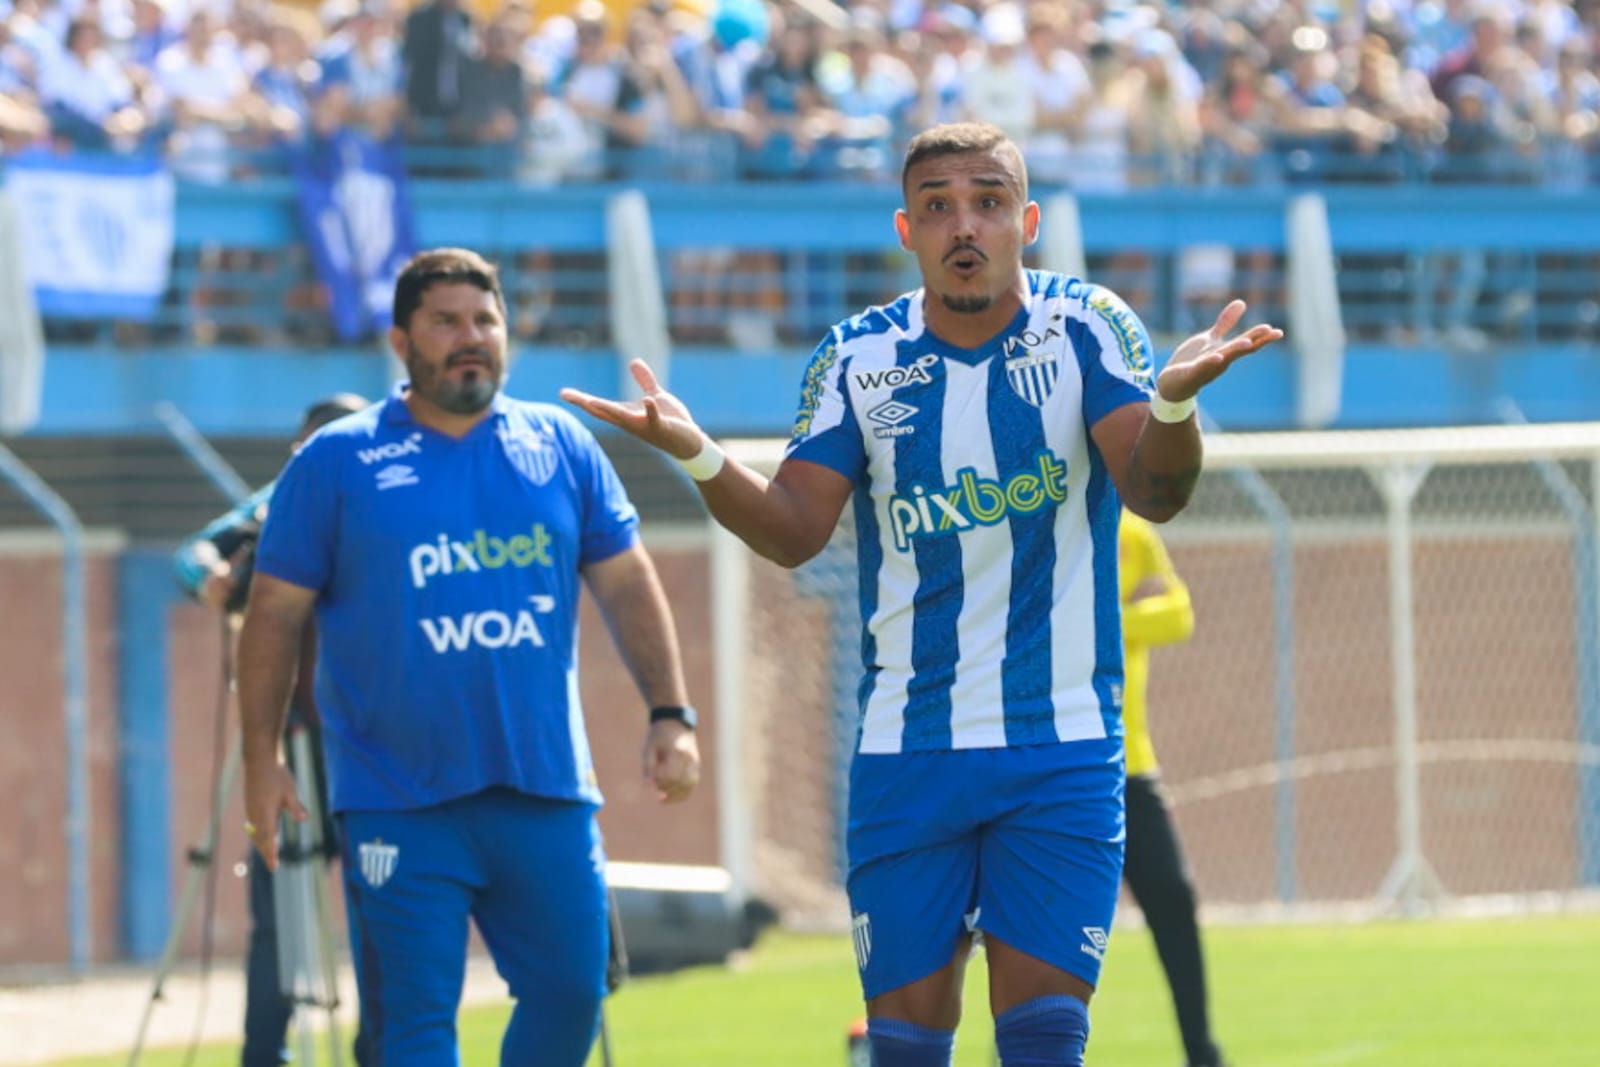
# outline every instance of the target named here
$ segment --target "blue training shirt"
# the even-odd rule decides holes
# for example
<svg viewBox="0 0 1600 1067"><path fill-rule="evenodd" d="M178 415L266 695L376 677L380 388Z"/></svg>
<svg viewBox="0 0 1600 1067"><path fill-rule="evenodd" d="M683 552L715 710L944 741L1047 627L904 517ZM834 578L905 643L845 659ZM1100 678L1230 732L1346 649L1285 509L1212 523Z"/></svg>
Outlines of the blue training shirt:
<svg viewBox="0 0 1600 1067"><path fill-rule="evenodd" d="M418 425L405 404L403 383L387 400L320 429L288 464L276 485L257 556L257 571L317 591L318 659L316 696L323 720L333 810L389 810L425 807L501 785L545 797L600 802L581 709L576 666L580 568L628 549L637 541L637 514L594 436L562 408L496 396L490 416L459 440Z"/></svg>
<svg viewBox="0 0 1600 1067"><path fill-rule="evenodd" d="M853 481L863 638L859 752L874 753L1014 746L1121 737L1122 654L1117 574L1118 494L1088 429L1117 407L1150 399L1152 388L1149 335L1126 304L1106 289L1055 273L1028 271L1028 299L1008 327L979 349L957 349L925 329L922 290L843 322L819 346L806 372L799 411L786 456L828 466Z"/></svg>

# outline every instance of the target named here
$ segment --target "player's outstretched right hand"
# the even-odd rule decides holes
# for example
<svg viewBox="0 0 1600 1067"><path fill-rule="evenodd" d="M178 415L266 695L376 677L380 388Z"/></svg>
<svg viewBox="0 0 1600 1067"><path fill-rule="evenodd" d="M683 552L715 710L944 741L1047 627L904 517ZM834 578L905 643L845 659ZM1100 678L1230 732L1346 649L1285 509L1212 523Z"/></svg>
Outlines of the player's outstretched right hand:
<svg viewBox="0 0 1600 1067"><path fill-rule="evenodd" d="M679 459L689 459L700 452L705 437L684 404L672 394L662 388L648 365L641 360L633 360L629 368L643 395L638 401L618 401L597 397L569 387L559 391L561 398L603 421L617 427Z"/></svg>

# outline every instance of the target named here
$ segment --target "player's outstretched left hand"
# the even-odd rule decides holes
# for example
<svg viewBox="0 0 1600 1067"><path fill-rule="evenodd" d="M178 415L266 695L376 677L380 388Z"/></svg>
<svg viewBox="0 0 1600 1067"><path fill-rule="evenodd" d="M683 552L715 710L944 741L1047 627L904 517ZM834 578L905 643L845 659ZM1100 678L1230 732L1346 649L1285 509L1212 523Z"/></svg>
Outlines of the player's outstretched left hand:
<svg viewBox="0 0 1600 1067"><path fill-rule="evenodd" d="M680 459L688 459L699 453L704 442L704 434L693 420L686 406L676 397L662 388L648 365L641 360L633 360L629 369L644 395L640 400L625 402L602 398L568 387L559 391L561 398L594 416Z"/></svg>
<svg viewBox="0 0 1600 1067"><path fill-rule="evenodd" d="M658 800L664 802L679 802L688 798L699 781L700 759L695 732L682 724L671 720L661 720L651 724L645 743L643 769L645 778L655 786Z"/></svg>
<svg viewBox="0 0 1600 1067"><path fill-rule="evenodd" d="M1223 309L1210 329L1192 336L1179 345L1157 379L1158 392L1168 401L1179 402L1196 396L1202 388L1222 375L1236 361L1284 337L1282 329L1266 324L1254 326L1238 337L1226 338L1244 315L1247 306L1243 300L1234 300Z"/></svg>

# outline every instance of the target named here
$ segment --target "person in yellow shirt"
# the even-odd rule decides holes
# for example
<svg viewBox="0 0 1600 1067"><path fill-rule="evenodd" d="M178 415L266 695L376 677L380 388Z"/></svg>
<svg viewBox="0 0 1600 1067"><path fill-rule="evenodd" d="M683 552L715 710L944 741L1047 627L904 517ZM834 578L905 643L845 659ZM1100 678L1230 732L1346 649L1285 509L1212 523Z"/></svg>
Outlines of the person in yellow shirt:
<svg viewBox="0 0 1600 1067"><path fill-rule="evenodd" d="M1194 616L1190 597L1153 525L1124 509L1119 526L1119 583L1124 639L1124 674L1123 713L1126 755L1126 847L1123 877L1149 925L1171 992L1189 1067L1224 1067L1222 1052L1212 1040L1195 890L1186 865L1173 819L1160 785L1159 768L1146 717L1150 648L1187 641L1194 630Z"/></svg>

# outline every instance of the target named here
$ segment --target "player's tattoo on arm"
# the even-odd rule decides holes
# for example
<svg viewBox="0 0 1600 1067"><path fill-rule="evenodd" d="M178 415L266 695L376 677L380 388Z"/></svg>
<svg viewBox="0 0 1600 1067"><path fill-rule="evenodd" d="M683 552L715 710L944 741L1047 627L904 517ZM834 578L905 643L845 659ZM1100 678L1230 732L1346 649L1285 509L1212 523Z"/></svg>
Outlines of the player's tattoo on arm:
<svg viewBox="0 0 1600 1067"><path fill-rule="evenodd" d="M1129 461L1126 492L1129 506L1139 513L1153 512L1170 516L1180 510L1189 502L1201 472L1201 465L1197 462L1172 470L1152 470L1144 463L1140 449L1135 449Z"/></svg>

